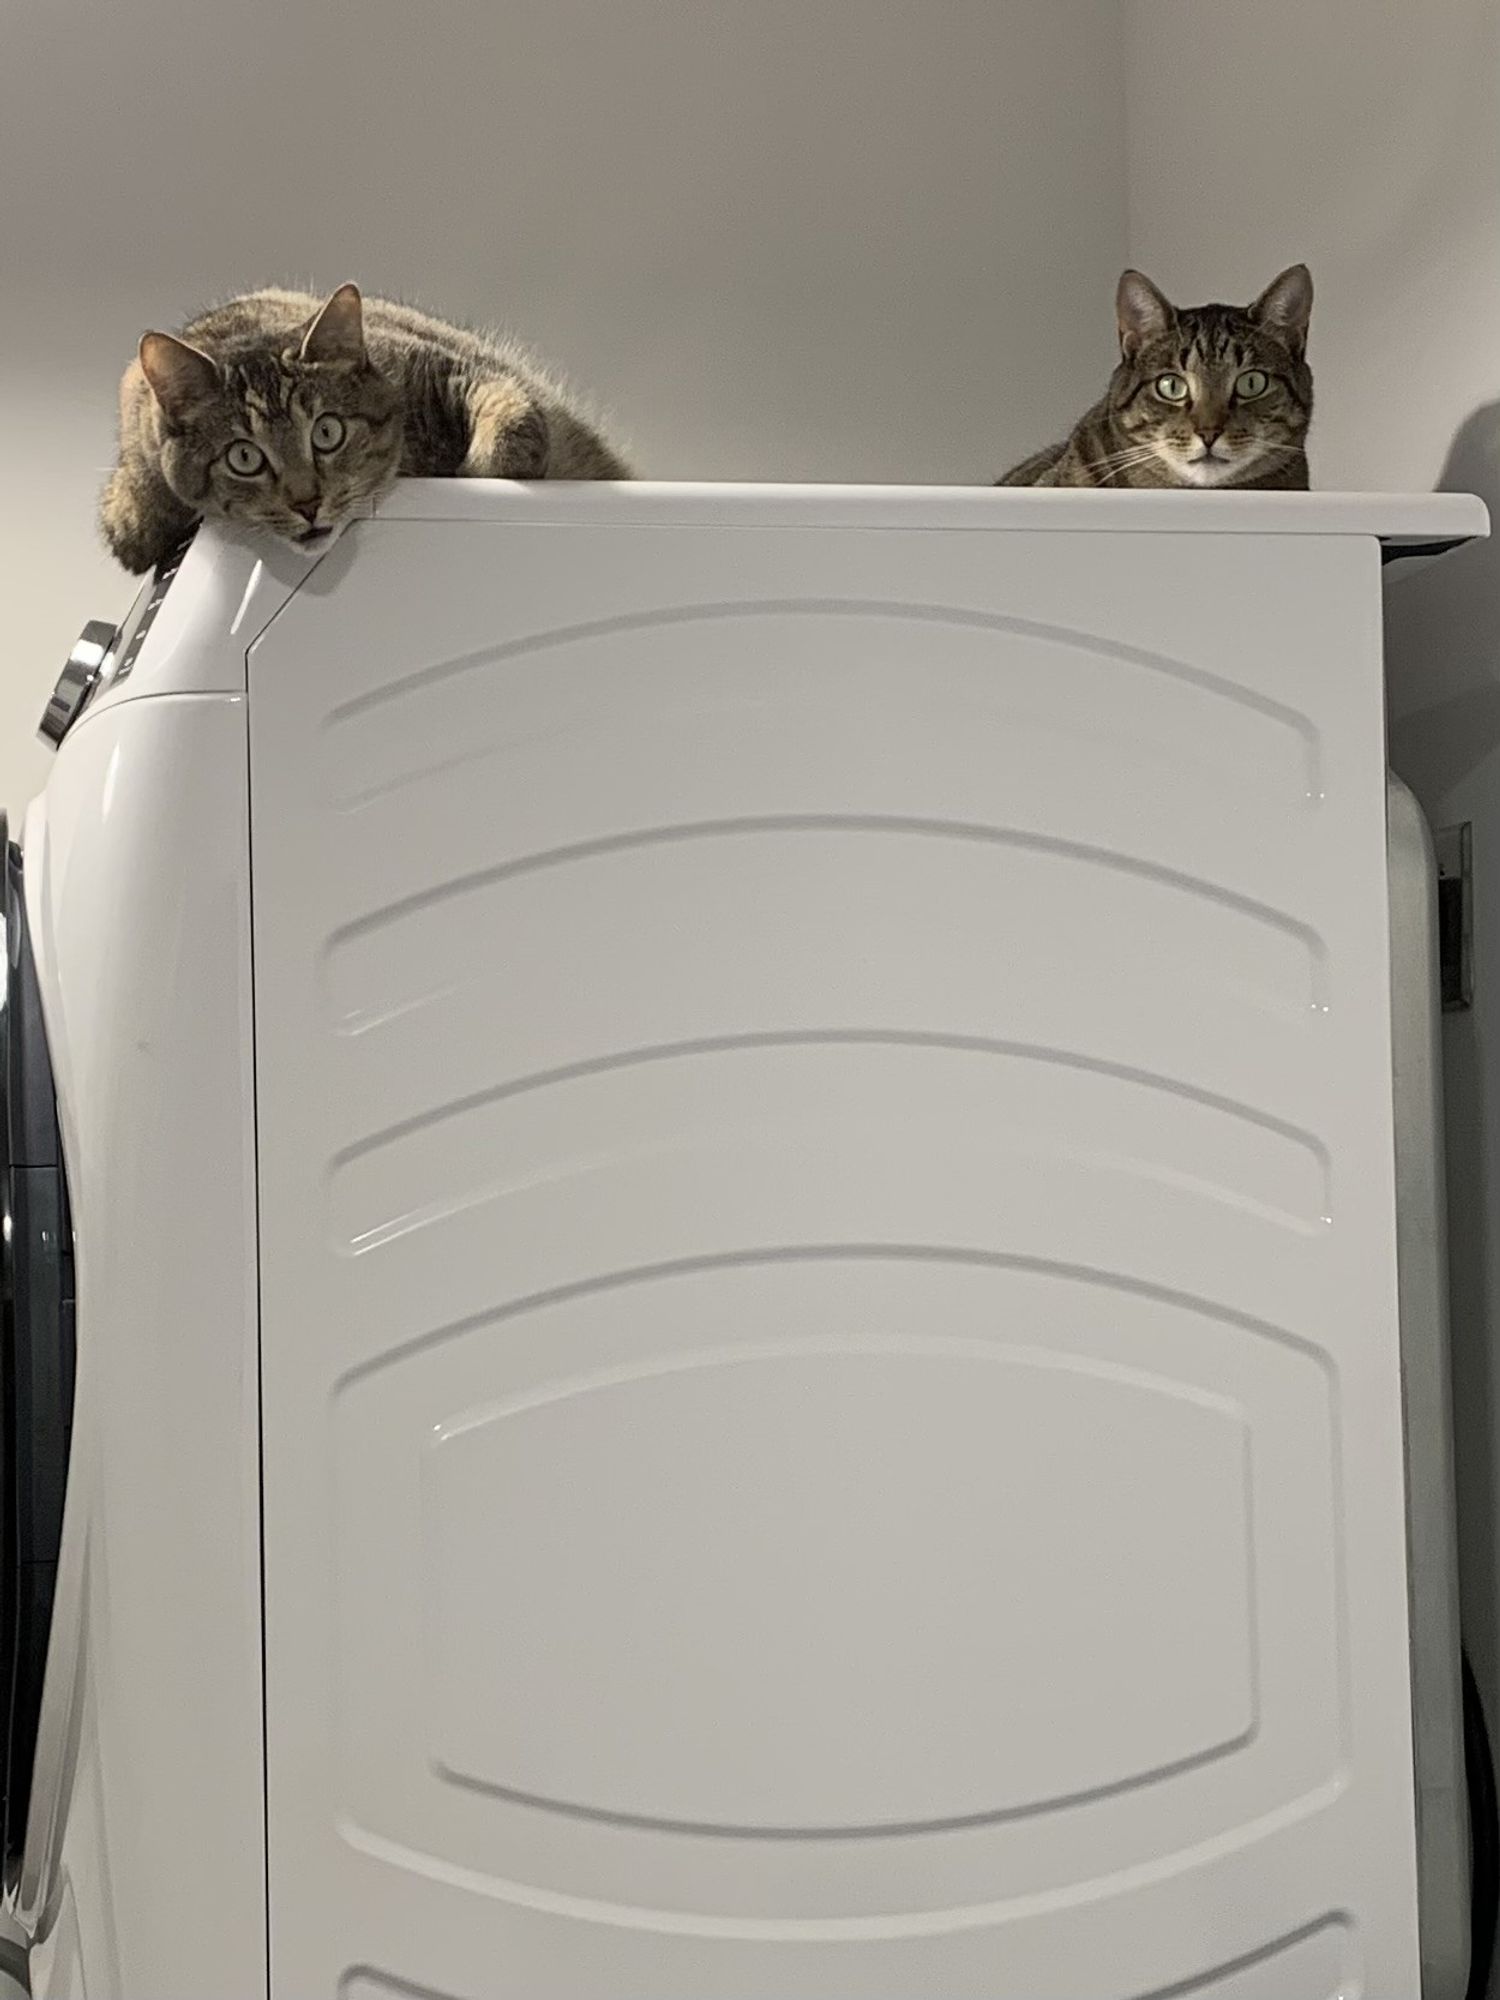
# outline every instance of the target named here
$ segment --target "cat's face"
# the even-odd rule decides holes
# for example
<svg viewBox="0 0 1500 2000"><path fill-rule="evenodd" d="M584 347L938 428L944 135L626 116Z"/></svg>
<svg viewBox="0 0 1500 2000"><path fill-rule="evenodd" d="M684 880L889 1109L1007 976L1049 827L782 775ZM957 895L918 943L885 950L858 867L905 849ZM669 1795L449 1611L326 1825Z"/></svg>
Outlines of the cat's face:
<svg viewBox="0 0 1500 2000"><path fill-rule="evenodd" d="M1123 357L1110 386L1112 414L1135 464L1158 463L1177 485L1207 487L1241 484L1286 466L1304 447L1312 406L1312 377L1304 356L1313 284L1305 265L1283 272L1252 305L1243 308L1217 305L1177 309L1140 273L1128 270L1120 280L1116 309Z"/></svg>
<svg viewBox="0 0 1500 2000"><path fill-rule="evenodd" d="M400 391L371 366L365 349L359 292L345 285L290 340L268 339L236 345L216 359L169 335L148 333L141 342L139 362L155 400L160 469L175 494L192 510L260 528L308 549L318 546L362 504L382 495L397 475L403 445Z"/></svg>

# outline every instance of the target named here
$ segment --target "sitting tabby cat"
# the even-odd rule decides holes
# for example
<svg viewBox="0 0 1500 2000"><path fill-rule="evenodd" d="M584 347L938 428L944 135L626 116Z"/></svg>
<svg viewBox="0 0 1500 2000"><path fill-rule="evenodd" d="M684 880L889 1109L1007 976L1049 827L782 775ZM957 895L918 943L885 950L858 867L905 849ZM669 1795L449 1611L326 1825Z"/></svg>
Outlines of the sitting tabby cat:
<svg viewBox="0 0 1500 2000"><path fill-rule="evenodd" d="M1128 269L1119 280L1116 311L1122 356L1107 390L1066 439L1024 460L996 483L1007 486L1308 488L1305 442L1312 411L1312 378L1304 353L1313 295L1310 273L1300 263L1281 273L1253 304L1242 308L1216 304L1177 309L1141 273Z"/></svg>
<svg viewBox="0 0 1500 2000"><path fill-rule="evenodd" d="M206 311L177 336L148 331L122 381L119 462L104 492L100 516L106 541L127 570L154 568L205 514L223 516L314 548L359 507L383 494L398 476L619 479L629 471L559 385L540 372L520 350L384 300L367 301L348 283L324 301L279 289L253 293Z"/></svg>

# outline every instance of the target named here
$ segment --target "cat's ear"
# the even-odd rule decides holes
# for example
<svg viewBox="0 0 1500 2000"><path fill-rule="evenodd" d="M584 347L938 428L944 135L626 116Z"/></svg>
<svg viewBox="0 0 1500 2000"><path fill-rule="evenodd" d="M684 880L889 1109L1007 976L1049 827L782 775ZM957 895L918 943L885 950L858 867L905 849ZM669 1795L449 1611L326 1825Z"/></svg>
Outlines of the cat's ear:
<svg viewBox="0 0 1500 2000"><path fill-rule="evenodd" d="M1146 340L1167 332L1175 317L1174 308L1153 283L1137 270L1127 269L1122 273L1117 287L1116 302L1117 323L1122 353L1128 360Z"/></svg>
<svg viewBox="0 0 1500 2000"><path fill-rule="evenodd" d="M304 362L358 364L366 360L361 295L356 285L347 282L333 292L309 324L301 344L300 357Z"/></svg>
<svg viewBox="0 0 1500 2000"><path fill-rule="evenodd" d="M160 408L170 422L181 422L196 405L210 398L219 386L219 374L215 363L206 353L171 335L149 330L142 338L138 349L140 366Z"/></svg>
<svg viewBox="0 0 1500 2000"><path fill-rule="evenodd" d="M1313 284L1308 266L1299 263L1280 273L1249 308L1251 318L1280 332L1299 352L1306 339L1313 301Z"/></svg>

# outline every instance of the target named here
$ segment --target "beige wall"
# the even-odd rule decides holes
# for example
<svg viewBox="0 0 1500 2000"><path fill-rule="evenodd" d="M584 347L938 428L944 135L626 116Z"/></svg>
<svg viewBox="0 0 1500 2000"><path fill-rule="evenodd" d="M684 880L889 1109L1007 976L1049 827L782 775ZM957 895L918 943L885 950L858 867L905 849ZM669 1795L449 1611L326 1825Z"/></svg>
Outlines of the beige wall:
<svg viewBox="0 0 1500 2000"><path fill-rule="evenodd" d="M982 481L1066 423L1109 362L1108 287L1124 243L1123 27L1115 0L469 0L259 1L249 10L218 0L51 0L0 10L0 544L10 607L0 660L0 802L18 806L46 772L31 729L56 667L85 617L119 613L130 591L95 546L91 507L111 453L113 386L144 325L184 314L213 296L277 278L399 291L455 316L508 321L612 405L644 471L663 476Z"/></svg>
<svg viewBox="0 0 1500 2000"><path fill-rule="evenodd" d="M1318 287L1310 351L1316 373L1313 476L1317 485L1419 490L1436 485L1483 494L1500 533L1500 0L1264 0L1240 9L1203 0L1129 0L1130 252L1171 291L1246 296L1288 260L1308 259ZM1472 823L1475 873L1475 1008L1444 1021L1455 1403L1464 1627L1493 1731L1500 1720L1500 538L1391 583L1387 619L1392 764L1414 787L1435 826Z"/></svg>
<svg viewBox="0 0 1500 2000"><path fill-rule="evenodd" d="M1208 0L1128 0L1129 254L1173 296L1249 298L1285 264L1304 258L1313 268L1316 292L1311 345L1317 404L1311 444L1315 485L1420 491L1436 483L1455 432L1500 387L1500 4L1495 0L1261 0L1239 7Z"/></svg>

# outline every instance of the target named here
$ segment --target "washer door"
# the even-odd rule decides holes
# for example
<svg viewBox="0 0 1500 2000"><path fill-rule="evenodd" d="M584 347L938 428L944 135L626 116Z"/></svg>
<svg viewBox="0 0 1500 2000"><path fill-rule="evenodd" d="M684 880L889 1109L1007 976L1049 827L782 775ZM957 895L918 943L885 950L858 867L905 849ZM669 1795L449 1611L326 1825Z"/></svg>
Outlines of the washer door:
<svg viewBox="0 0 1500 2000"><path fill-rule="evenodd" d="M0 1453L0 1719L5 1725L3 1836L6 1862L19 1855L24 1840L56 1574L70 1442L75 1361L73 1247L54 1090L22 896L22 857L0 813L6 987L0 1017L0 1289L3 1299L3 1352L0 1356Z"/></svg>

